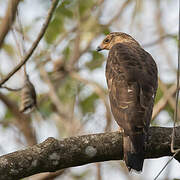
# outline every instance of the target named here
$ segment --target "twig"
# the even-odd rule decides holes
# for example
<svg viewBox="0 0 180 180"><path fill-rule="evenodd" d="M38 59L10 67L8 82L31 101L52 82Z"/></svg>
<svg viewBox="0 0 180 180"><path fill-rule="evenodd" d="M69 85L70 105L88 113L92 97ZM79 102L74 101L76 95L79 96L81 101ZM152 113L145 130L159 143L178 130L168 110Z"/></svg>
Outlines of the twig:
<svg viewBox="0 0 180 180"><path fill-rule="evenodd" d="M167 166L173 159L177 154L179 152L177 151L168 161L157 175L154 179L155 180L157 180L160 175Z"/></svg>
<svg viewBox="0 0 180 180"><path fill-rule="evenodd" d="M39 43L45 32L47 28L52 16L55 9L59 1L60 0L52 0L52 4L50 9L49 10L47 17L37 38L34 42L29 50L21 62L8 74L5 78L0 81L0 86L2 86L2 84L3 84L13 75L24 65L31 56L34 51Z"/></svg>
<svg viewBox="0 0 180 180"><path fill-rule="evenodd" d="M24 45L25 39L25 38L24 34L23 29L19 15L19 9L17 12L17 20L20 31L21 37L21 42L20 40L21 44L22 51L20 51L20 53L21 61L22 61L25 54L26 54L26 50ZM24 65L24 75L26 80L27 78L28 74L27 76L26 66L26 62Z"/></svg>
<svg viewBox="0 0 180 180"><path fill-rule="evenodd" d="M6 12L6 14L3 19L0 25L0 49L2 45L6 36L8 33L14 21L17 8L18 4L21 1L17 0L9 0L8 5Z"/></svg>
<svg viewBox="0 0 180 180"><path fill-rule="evenodd" d="M17 48L18 54L18 55L20 58L21 61L23 57L22 58L21 48L19 42L18 42L16 34L14 28L12 30L12 34Z"/></svg>
<svg viewBox="0 0 180 180"><path fill-rule="evenodd" d="M7 89L9 91L19 91L23 88L18 88L16 89L5 86L1 86L1 88Z"/></svg>

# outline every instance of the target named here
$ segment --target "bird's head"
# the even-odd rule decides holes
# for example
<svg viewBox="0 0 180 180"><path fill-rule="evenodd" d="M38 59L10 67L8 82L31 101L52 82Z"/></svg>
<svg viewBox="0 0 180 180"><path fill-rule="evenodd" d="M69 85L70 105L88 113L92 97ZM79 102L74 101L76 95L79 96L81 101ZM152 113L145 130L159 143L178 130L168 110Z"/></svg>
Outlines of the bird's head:
<svg viewBox="0 0 180 180"><path fill-rule="evenodd" d="M125 33L119 32L113 32L109 34L105 37L105 38L100 45L100 46L97 47L97 51L100 51L106 49L106 50L110 50L115 44L120 43L133 43L139 46L139 43L133 38L129 35Z"/></svg>

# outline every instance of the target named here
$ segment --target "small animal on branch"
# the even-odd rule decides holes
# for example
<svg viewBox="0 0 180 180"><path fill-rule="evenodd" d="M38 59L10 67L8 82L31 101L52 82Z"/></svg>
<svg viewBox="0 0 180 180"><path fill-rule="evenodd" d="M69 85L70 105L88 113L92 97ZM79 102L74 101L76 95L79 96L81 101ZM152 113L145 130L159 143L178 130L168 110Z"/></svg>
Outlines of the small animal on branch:
<svg viewBox="0 0 180 180"><path fill-rule="evenodd" d="M150 124L158 83L157 71L157 67L155 62L150 54L144 50L138 42L134 38L129 35L125 33L119 32L113 32L108 34L97 49L97 51L106 50L110 50L109 53L106 66L106 77L108 86L111 109L113 115L117 123L123 131L123 142L124 160L129 171L133 169L137 171L142 171L144 159L146 144L148 141L148 131Z"/></svg>
<svg viewBox="0 0 180 180"><path fill-rule="evenodd" d="M27 74L25 76L24 85L21 91L21 99L20 112L27 113L29 113L33 111L35 107L36 109L37 107L36 92L34 87L32 83L30 82L29 77Z"/></svg>

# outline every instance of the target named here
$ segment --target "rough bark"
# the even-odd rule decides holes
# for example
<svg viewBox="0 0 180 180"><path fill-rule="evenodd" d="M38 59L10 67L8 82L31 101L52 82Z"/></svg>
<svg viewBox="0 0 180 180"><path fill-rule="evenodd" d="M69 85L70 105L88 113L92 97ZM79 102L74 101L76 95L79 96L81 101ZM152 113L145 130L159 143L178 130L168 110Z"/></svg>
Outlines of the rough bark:
<svg viewBox="0 0 180 180"><path fill-rule="evenodd" d="M44 172L53 172L62 169L70 167L78 166L90 163L97 162L113 160L119 160L123 159L122 138L122 134L118 132L113 132L111 133L106 133L85 135L76 137L72 137L61 140L57 140L53 138L49 138L43 142L39 144L35 145L24 150L17 151L9 154L4 155L0 157L0 180L14 180L29 176L37 173ZM171 156L172 154L170 148L172 128L158 127L150 127L149 143L147 145L146 158L158 158L164 156ZM176 144L180 146L180 128L178 126L175 140ZM180 162L180 153L175 158Z"/></svg>

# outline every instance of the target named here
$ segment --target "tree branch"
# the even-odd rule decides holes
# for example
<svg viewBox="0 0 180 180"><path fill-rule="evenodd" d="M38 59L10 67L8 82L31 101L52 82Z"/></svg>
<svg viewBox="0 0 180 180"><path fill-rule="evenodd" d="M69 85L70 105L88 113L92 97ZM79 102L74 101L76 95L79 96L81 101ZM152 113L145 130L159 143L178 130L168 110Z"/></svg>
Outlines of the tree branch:
<svg viewBox="0 0 180 180"><path fill-rule="evenodd" d="M15 17L18 4L21 1L17 0L9 0L7 9L6 14L3 19L0 25L1 29L0 27L0 49L2 45L7 34L8 34L9 30L10 29L12 24L13 24Z"/></svg>
<svg viewBox="0 0 180 180"><path fill-rule="evenodd" d="M45 33L52 16L55 9L59 1L57 0L53 0L52 3L52 4L51 8L50 8L46 19L44 24L43 25L43 26L37 38L34 42L29 50L25 56L19 64L8 74L5 78L0 81L0 86L2 86L2 84L3 84L13 75L24 65L31 56L34 51L42 38L44 34Z"/></svg>
<svg viewBox="0 0 180 180"><path fill-rule="evenodd" d="M37 173L44 172L53 172L62 169L70 167L78 166L90 163L104 161L115 160L119 160L123 159L122 139L122 135L118 132L113 132L111 133L106 133L85 135L76 137L72 137L61 140L57 140L53 138L49 138L43 142L37 145L28 148L24 150L17 151L0 157L0 180L14 180L29 176ZM170 150L171 136L172 128L158 127L151 127L149 134L149 143L147 144L147 148L145 158L158 158L164 156L171 156L172 154ZM180 127L175 128L177 131L175 140L177 145L180 145ZM180 153L176 157L177 160L180 161Z"/></svg>

